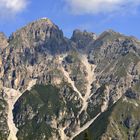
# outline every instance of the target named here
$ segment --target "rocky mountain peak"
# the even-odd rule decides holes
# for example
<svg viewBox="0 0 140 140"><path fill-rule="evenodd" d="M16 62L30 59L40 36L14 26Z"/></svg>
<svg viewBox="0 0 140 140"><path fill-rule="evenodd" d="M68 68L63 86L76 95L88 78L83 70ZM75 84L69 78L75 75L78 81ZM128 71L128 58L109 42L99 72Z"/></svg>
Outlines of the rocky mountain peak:
<svg viewBox="0 0 140 140"><path fill-rule="evenodd" d="M115 43L121 44L125 41L129 40L130 42L132 39L132 38L128 36L126 36L120 33L113 30L109 30L111 29L107 30L100 34L95 41L93 45L95 47L93 48L98 48L102 47L103 48L107 46L109 46L113 44L117 44Z"/></svg>
<svg viewBox="0 0 140 140"><path fill-rule="evenodd" d="M45 17L41 18L37 21L40 21L44 22L44 21L48 23L48 25L54 26L54 24L49 18Z"/></svg>
<svg viewBox="0 0 140 140"><path fill-rule="evenodd" d="M97 36L96 34L91 32L87 32L86 30L82 31L78 29L77 29L73 31L73 36L72 34L71 40L76 43L79 49L84 49L84 50L88 48L89 45L90 47L90 43L91 45L93 41L94 42L96 40Z"/></svg>
<svg viewBox="0 0 140 140"><path fill-rule="evenodd" d="M0 49L5 49L3 48L7 47L8 43L7 39L4 33L0 32Z"/></svg>
<svg viewBox="0 0 140 140"><path fill-rule="evenodd" d="M59 30L59 29L52 21L47 18L42 18L40 19L30 23L26 26L17 31L18 32L13 33L11 37L12 39L17 37L25 40L26 39L33 39L37 40L44 41L47 39L51 38L51 37L55 36L59 37L64 35L63 34L61 30Z"/></svg>
<svg viewBox="0 0 140 140"><path fill-rule="evenodd" d="M117 32L116 32L113 30L109 29L105 31L98 36L98 39L110 38L111 37L112 38L121 36L121 34Z"/></svg>
<svg viewBox="0 0 140 140"><path fill-rule="evenodd" d="M24 27L20 29L11 35L9 40L10 46L10 47L14 48L16 47L17 49L22 48L23 51L26 48L34 49L40 51L48 50L48 52L50 52L54 54L56 52L62 52L67 49L69 45L69 41L63 36L63 33L61 29L50 20L47 18L42 18L30 23Z"/></svg>
<svg viewBox="0 0 140 140"><path fill-rule="evenodd" d="M73 31L73 34L71 38L73 41L79 41L83 39L94 40L96 40L97 36L96 34L91 32L87 32L86 30L82 31L78 29L77 29Z"/></svg>

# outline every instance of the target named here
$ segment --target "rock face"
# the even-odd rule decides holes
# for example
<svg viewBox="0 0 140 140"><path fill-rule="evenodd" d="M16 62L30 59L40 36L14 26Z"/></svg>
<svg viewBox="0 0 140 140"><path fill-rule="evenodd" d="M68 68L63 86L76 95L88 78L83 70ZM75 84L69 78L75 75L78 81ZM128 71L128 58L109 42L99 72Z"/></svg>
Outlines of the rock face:
<svg viewBox="0 0 140 140"><path fill-rule="evenodd" d="M75 30L70 40L64 37L63 33L53 22L46 18L42 18L27 25L11 35L8 40L3 34L0 34L0 101L0 140L12 139L13 140L62 140L103 140L114 139L121 140L130 139L139 140L139 131L140 118L139 114L140 100L139 96L140 88L140 44L137 39L120 34L111 30L106 31L97 37L94 33L90 33L86 31ZM7 90L14 91L11 96ZM11 120L8 114L13 115ZM14 127L16 131L11 130Z"/></svg>
<svg viewBox="0 0 140 140"><path fill-rule="evenodd" d="M42 52L46 50L50 53L53 54L59 53L63 52L68 51L70 43L69 45L68 41L69 42L63 35L63 32L53 23L48 19L41 19L39 20L38 20L29 24L16 32L12 34L11 38L10 36L10 41L11 45L10 45L13 49L13 46L19 49L27 49L27 50L26 54L30 49L32 50L34 49L38 51ZM26 50L21 50L24 51ZM15 45L16 43L16 47Z"/></svg>
<svg viewBox="0 0 140 140"><path fill-rule="evenodd" d="M93 42L97 39L97 35L94 33L90 33L86 31L83 31L83 32L77 29L76 31L75 29L71 38L72 41L76 43L78 49L86 51L89 51L91 49Z"/></svg>
<svg viewBox="0 0 140 140"><path fill-rule="evenodd" d="M3 34L5 33L0 32L0 51L8 46L8 41L5 35Z"/></svg>

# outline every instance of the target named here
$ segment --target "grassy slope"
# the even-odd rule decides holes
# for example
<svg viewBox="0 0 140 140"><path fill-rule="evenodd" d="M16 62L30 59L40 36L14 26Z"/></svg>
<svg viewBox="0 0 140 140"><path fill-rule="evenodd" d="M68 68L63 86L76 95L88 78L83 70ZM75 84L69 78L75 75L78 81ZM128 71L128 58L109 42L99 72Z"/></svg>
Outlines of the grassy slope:
<svg viewBox="0 0 140 140"><path fill-rule="evenodd" d="M14 114L15 116L20 114L22 115L26 112L27 112L26 116L28 117L26 118L24 118L25 124L21 125L19 128L20 131L19 131L18 135L19 139L27 139L25 140L33 139L37 139L41 137L41 134L43 134L47 136L48 138L51 137L51 132L54 130L45 122L45 118L47 114L51 115L55 115L57 116L60 109L61 108L65 107L64 106L63 101L62 103L58 94L59 90L50 85L48 86L41 85L37 85L30 91L26 91L20 99L16 105L14 110ZM29 117L31 114L34 116L30 121ZM27 134L27 136L24 135ZM26 99L25 97L26 95Z"/></svg>
<svg viewBox="0 0 140 140"><path fill-rule="evenodd" d="M71 88L69 88L69 91L63 95L63 93L60 93L60 89L54 86L50 85L44 86L46 85L37 85L33 87L31 91L26 91L21 97L18 101L15 106L14 113L16 124L19 124L18 128L19 128L18 136L19 140L39 140L44 138L45 136L45 139L49 139L54 131L56 135L57 134L57 130L53 128L51 128L49 123L51 119L56 117L58 119L59 114L62 110L63 113L65 111L70 113L72 110L76 115L79 110L76 106L77 102L72 99L72 101L70 100L65 99L66 101L63 99L66 94L75 94ZM68 116L62 116L61 122L63 123Z"/></svg>
<svg viewBox="0 0 140 140"><path fill-rule="evenodd" d="M139 114L140 106L136 107L135 104L136 102L139 106L140 105L140 101L127 98L127 101L123 101L123 99L121 99L113 106L107 111L102 114L90 127L74 139L77 140L100 140L103 135L105 139L106 140L110 139L109 138L109 137L114 138L118 138L118 140L120 139L127 140L129 135L132 138L137 135L138 140L140 137L140 131L139 127L140 119L140 112ZM130 121L128 122L130 126L130 128L127 128L129 127L125 123L128 118L131 118L131 124Z"/></svg>
<svg viewBox="0 0 140 140"><path fill-rule="evenodd" d="M6 140L8 136L7 132L4 134L4 131L6 131L7 128L8 130L6 122L6 113L4 113L7 105L6 101L5 101L2 99L0 99L0 120L5 122L1 122L2 125L0 127L0 140ZM5 130L4 130L4 129L5 129Z"/></svg>

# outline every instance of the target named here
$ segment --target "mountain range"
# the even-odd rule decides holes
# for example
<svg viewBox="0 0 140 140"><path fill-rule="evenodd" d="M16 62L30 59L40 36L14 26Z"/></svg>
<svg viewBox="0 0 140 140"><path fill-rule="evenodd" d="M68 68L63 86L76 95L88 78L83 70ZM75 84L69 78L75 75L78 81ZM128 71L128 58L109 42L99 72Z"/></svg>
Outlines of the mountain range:
<svg viewBox="0 0 140 140"><path fill-rule="evenodd" d="M11 36L7 38L4 33L0 33L0 140L140 140L140 56L140 41L136 38L131 36L127 36L112 30L105 31L99 35L91 32L77 30L74 30L71 38L64 37L62 30L50 20L47 18L43 18L37 20L14 32Z"/></svg>

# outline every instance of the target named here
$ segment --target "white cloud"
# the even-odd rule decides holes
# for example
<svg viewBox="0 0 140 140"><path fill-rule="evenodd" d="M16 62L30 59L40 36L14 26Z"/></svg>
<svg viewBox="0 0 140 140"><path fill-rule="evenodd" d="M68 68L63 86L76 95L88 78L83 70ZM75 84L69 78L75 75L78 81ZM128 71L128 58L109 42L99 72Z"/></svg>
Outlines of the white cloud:
<svg viewBox="0 0 140 140"><path fill-rule="evenodd" d="M120 13L131 12L135 12L136 10L140 5L140 0L65 0L68 6L69 6L69 10L70 10L75 14L92 14L107 13L111 13L115 12Z"/></svg>
<svg viewBox="0 0 140 140"><path fill-rule="evenodd" d="M20 12L21 12L26 8L27 4L27 0L0 0L0 17L13 16L19 13Z"/></svg>

